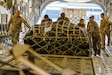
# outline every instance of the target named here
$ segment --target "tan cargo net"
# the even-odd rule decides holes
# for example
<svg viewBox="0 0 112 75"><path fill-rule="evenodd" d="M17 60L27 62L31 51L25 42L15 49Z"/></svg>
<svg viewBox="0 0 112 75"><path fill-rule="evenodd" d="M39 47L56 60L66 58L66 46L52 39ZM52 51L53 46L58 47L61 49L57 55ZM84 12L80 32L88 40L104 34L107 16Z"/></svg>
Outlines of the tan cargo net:
<svg viewBox="0 0 112 75"><path fill-rule="evenodd" d="M60 21L55 23L51 22L46 22L42 24L38 25L35 25L33 28L33 36L27 38L26 36L27 40L28 38L27 43L30 44L33 49L37 52L41 54L46 54L61 55L66 55L81 56L91 56L91 52L88 39L86 32L84 28L81 28L75 25L65 21Z"/></svg>

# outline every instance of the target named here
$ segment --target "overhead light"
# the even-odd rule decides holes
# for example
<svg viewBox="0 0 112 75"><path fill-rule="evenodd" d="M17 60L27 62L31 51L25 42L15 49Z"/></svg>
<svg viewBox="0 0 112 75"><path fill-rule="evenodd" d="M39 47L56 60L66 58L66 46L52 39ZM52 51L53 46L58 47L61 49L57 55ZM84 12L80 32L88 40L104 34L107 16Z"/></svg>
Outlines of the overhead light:
<svg viewBox="0 0 112 75"><path fill-rule="evenodd" d="M88 2L93 0L64 0L62 1L73 2Z"/></svg>

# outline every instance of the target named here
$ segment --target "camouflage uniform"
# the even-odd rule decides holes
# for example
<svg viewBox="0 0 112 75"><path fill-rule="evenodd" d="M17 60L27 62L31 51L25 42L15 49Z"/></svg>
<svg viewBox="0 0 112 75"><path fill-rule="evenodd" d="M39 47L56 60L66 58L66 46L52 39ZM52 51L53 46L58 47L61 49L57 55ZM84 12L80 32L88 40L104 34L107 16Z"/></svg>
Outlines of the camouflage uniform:
<svg viewBox="0 0 112 75"><path fill-rule="evenodd" d="M60 22L58 23L62 25L64 21L68 22L69 24L70 20L66 17L59 17L57 21L57 22L60 21Z"/></svg>
<svg viewBox="0 0 112 75"><path fill-rule="evenodd" d="M9 21L9 22L7 26L7 31L9 31L10 25L11 24L12 24L11 29L11 36L13 44L16 44L19 39L19 33L21 30L21 24L24 23L29 29L30 27L28 24L22 17L14 15L15 16L12 16L10 20Z"/></svg>
<svg viewBox="0 0 112 75"><path fill-rule="evenodd" d="M100 55L101 43L100 44L101 41L99 29L98 25L94 20L94 23L88 22L87 26L87 30L90 42L91 44L92 42L94 53L95 51L95 55L98 54Z"/></svg>
<svg viewBox="0 0 112 75"><path fill-rule="evenodd" d="M41 23L47 22L48 21L52 22L52 19L48 18L48 20L42 19Z"/></svg>
<svg viewBox="0 0 112 75"><path fill-rule="evenodd" d="M77 25L80 27L81 27L85 28L85 24L78 23Z"/></svg>
<svg viewBox="0 0 112 75"><path fill-rule="evenodd" d="M108 20L107 19L105 27L103 31L103 32L105 36L106 34L108 38L108 42L107 44L109 47L110 39L110 25L112 25L112 22ZM104 35L104 40L105 38L105 37Z"/></svg>
<svg viewBox="0 0 112 75"><path fill-rule="evenodd" d="M106 19L102 19L100 22L100 29L102 42L102 47L105 48L105 35L104 31L105 27L107 24L107 23Z"/></svg>
<svg viewBox="0 0 112 75"><path fill-rule="evenodd" d="M59 16L58 21L60 20L64 20L68 21L70 20L66 17L62 18L64 17L60 17Z"/></svg>

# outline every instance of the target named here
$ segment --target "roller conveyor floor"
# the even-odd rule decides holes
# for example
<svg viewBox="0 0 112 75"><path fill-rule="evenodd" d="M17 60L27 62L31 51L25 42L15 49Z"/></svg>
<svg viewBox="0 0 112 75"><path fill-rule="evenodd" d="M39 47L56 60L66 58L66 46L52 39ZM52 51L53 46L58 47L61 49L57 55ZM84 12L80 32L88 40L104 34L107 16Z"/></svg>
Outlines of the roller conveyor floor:
<svg viewBox="0 0 112 75"><path fill-rule="evenodd" d="M112 60L110 55L108 54L111 54L111 50L112 48L110 47L106 47L106 49L104 50L102 50L102 54L101 57L96 56L88 57L83 57L69 56L53 55L41 55L45 58L49 60L59 66L63 68L69 68L77 73L75 74L78 75L112 75ZM43 69L44 70L54 75L61 75L60 72L55 69L41 60L39 59L37 59L35 60L36 64L37 65ZM18 67L18 65L15 65L13 58L13 56L6 56L8 55L2 56L2 54L0 59L10 64ZM0 69L10 69L12 68L13 70L13 67L7 66L6 64L2 64L1 62L0 66L1 64L1 68ZM23 65L20 63L19 67L22 68L29 68L24 66L26 65ZM37 75L39 75L38 72Z"/></svg>
<svg viewBox="0 0 112 75"><path fill-rule="evenodd" d="M44 57L57 65L63 68L68 68L76 72L76 75L111 75L112 73L112 60L109 60L112 58L108 57L103 57L105 58L97 57L91 57L93 58L89 57L77 57L67 56L69 57L65 56L49 56L43 55L43 57ZM44 70L50 73L55 75L56 74L60 75L59 74L61 73L55 69L41 60L40 59L36 59L35 61L37 66L38 66ZM15 71L15 68L9 66L5 65L0 68L2 69L11 69L11 67L13 71L13 68ZM21 64L20 63L19 67L24 69L25 67L22 66L26 66ZM14 65L16 66L13 62L8 63ZM38 73L35 74L39 75Z"/></svg>
<svg viewBox="0 0 112 75"><path fill-rule="evenodd" d="M112 46L106 46L105 50L106 52L109 56L110 57L112 57Z"/></svg>
<svg viewBox="0 0 112 75"><path fill-rule="evenodd" d="M90 58L86 58L72 57L52 57L46 56L48 57L44 57L46 58L53 62L59 66L63 68L69 68L77 73L77 75L111 75L112 73L112 67L111 63L112 65L112 60L110 60L109 56L108 58L104 58L102 61L101 58L97 57ZM57 74L58 73L59 73L57 70L51 67L49 67L51 66L47 64L41 60L37 59L36 61L36 65L37 65L43 69L51 73ZM6 65L1 68L3 69L9 69L7 68L11 69L12 68ZM11 64L15 65L13 63L9 63ZM23 66L25 65L21 65L21 67Z"/></svg>
<svg viewBox="0 0 112 75"><path fill-rule="evenodd" d="M59 66L63 68L68 68L76 72L77 75L95 75L94 72L93 66L92 63L92 59L90 58L86 58L72 57L67 57L59 56L61 57L57 56L59 57L55 56L48 56L44 57L46 58L53 62ZM51 65L48 65L44 62L38 59L35 61L39 61L40 62L36 62L36 64L45 70L51 73L58 73L60 72L55 69L51 67L49 66Z"/></svg>
<svg viewBox="0 0 112 75"><path fill-rule="evenodd" d="M88 58L90 57L84 58L86 57L65 57L67 56L63 57L49 56L44 57L46 58L53 62L59 66L63 67L64 68L69 68L77 73L75 74L78 75L112 75L112 60L108 60L112 58L108 57L99 57L95 56ZM36 63L36 64L45 70L52 73L59 73L58 71L52 68L48 65L40 60L36 60L36 61L40 61Z"/></svg>

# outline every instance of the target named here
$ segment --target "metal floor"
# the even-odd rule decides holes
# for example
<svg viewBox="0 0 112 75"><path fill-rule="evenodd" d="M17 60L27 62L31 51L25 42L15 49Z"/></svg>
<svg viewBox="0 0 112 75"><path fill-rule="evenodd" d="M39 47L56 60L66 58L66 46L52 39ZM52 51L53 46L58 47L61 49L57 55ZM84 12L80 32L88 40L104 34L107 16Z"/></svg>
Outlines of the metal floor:
<svg viewBox="0 0 112 75"><path fill-rule="evenodd" d="M110 46L108 46L104 49L106 50L102 50L100 58L99 56L85 57L79 57L69 56L53 55L41 55L44 57L57 65L63 68L68 68L74 71L75 71L76 75L112 75L112 47ZM16 69L16 68L9 66L10 65L9 64L13 65L17 67L18 68L27 68L29 67L25 66L21 63L17 65L15 65L15 60L13 60L13 56L11 54L10 56L9 49L1 43L0 47L3 47L1 48L5 50L3 51L0 50L0 60L5 62L10 63L8 64L4 63L0 63L0 69ZM60 73L60 72L53 68L52 67L41 60L39 59L35 59L36 64L35 62L35 64L42 68L44 70L48 72L57 74Z"/></svg>

